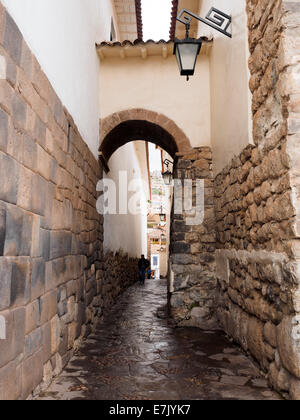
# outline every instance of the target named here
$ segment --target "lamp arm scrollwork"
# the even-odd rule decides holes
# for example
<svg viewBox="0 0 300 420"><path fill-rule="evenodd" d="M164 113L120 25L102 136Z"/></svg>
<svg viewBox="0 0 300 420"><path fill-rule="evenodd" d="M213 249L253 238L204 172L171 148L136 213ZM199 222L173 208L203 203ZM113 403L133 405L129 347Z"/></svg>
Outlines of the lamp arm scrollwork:
<svg viewBox="0 0 300 420"><path fill-rule="evenodd" d="M217 9L212 7L204 19L186 9L184 9L178 14L177 21L185 25L188 29L193 18L207 25L220 32L226 36L232 38L232 34L228 30L231 25L232 21L232 17Z"/></svg>

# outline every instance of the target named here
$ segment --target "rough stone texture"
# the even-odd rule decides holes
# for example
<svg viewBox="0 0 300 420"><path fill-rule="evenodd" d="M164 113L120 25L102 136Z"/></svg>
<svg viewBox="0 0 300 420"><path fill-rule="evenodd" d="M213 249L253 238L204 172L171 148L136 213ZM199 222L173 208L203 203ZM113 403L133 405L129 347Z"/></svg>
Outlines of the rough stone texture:
<svg viewBox="0 0 300 420"><path fill-rule="evenodd" d="M214 183L212 173L212 156L210 148L203 147L186 154L178 156L174 178L180 180L193 180L192 195L192 206L196 208L200 203L196 204L196 180L204 180L204 212L203 221L195 224L189 224L188 219L193 216L184 210L182 214L177 214L176 205L173 209L171 232L170 263L169 300L171 314L177 325L182 326L199 327L205 329L213 329L218 328L214 314L214 309L216 287L215 268L215 244L216 240L215 227L214 198ZM175 201L183 196L182 192L175 189Z"/></svg>
<svg viewBox="0 0 300 420"><path fill-rule="evenodd" d="M54 381L49 388L37 396L36 400L108 400L112 401L127 400L158 400L165 401L208 400L280 400L280 396L268 388L267 382L261 375L256 365L243 354L239 348L228 340L223 332L202 331L196 328L177 328L170 324L166 314L165 306L167 289L166 280L146 280L144 287L137 284L127 290L106 315L103 323L99 325L94 334L84 341L64 371ZM49 376L50 366L47 366L44 375Z"/></svg>
<svg viewBox="0 0 300 420"><path fill-rule="evenodd" d="M139 280L138 263L138 258L130 258L126 253L125 255L121 252L114 254L110 252L104 255L103 271L99 271L97 274L97 286L101 292L101 297L102 301L100 305L103 309L103 313L110 309L116 302L118 297L130 286Z"/></svg>
<svg viewBox="0 0 300 420"><path fill-rule="evenodd" d="M215 182L216 208L217 251L216 255L218 288L217 310L218 318L224 330L256 358L269 376L269 381L275 389L293 398L297 396L300 360L298 323L299 303L299 183L299 76L299 45L300 3L281 0L247 0L250 57L249 66L251 74L250 87L253 94L253 131L254 145L250 145L217 176Z"/></svg>
<svg viewBox="0 0 300 420"><path fill-rule="evenodd" d="M6 78L0 80L0 310L1 320L5 320L6 340L0 340L0 399L23 399L50 383L53 376L58 375L71 357L80 340L93 331L103 312L136 277L128 277L134 263L123 257L109 257L103 264L103 217L96 212L96 185L102 175L101 167L87 147L71 117L60 101L14 22L0 2L0 53L6 68Z"/></svg>

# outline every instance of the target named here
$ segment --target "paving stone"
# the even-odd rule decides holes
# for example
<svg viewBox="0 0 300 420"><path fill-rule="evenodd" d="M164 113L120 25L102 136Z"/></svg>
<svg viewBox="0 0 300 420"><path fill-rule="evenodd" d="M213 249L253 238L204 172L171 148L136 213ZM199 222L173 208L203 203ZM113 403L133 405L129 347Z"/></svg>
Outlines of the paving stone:
<svg viewBox="0 0 300 420"><path fill-rule="evenodd" d="M266 389L252 385L251 380L257 379L257 372L251 361L242 354L237 347L233 348L223 333L214 331L204 331L194 328L174 328L167 318L161 319L154 315L166 303L166 281L160 281L147 281L144 287L135 285L128 289L106 315L96 331L84 342L60 376L54 380L50 387L38 396L38 400L69 400L73 398L85 400L126 400L134 399L149 400L153 399L180 400L199 400L232 399L267 400L280 399L278 395L270 390L268 394L262 394ZM59 348L64 360L69 360L68 341L74 339L71 323L69 328L65 327L63 331L57 331L62 337ZM249 375L243 376L236 373L237 366L249 371ZM230 348L234 353L236 358L230 352L231 362L223 352L229 352ZM209 357L218 354L217 361Z"/></svg>

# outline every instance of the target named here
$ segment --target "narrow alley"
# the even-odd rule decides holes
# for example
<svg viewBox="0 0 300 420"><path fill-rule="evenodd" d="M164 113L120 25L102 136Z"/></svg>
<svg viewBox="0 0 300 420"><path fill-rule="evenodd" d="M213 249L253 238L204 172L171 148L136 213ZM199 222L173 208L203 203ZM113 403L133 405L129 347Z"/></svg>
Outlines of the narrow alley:
<svg viewBox="0 0 300 420"><path fill-rule="evenodd" d="M249 400L279 400L278 395L270 390L254 364L220 332L203 331L192 328L174 329L166 318L163 308L166 301L166 281L147 281L146 286L135 285L126 291L99 327L96 333L88 338L77 352L67 367L46 392L42 393L37 399L42 400Z"/></svg>

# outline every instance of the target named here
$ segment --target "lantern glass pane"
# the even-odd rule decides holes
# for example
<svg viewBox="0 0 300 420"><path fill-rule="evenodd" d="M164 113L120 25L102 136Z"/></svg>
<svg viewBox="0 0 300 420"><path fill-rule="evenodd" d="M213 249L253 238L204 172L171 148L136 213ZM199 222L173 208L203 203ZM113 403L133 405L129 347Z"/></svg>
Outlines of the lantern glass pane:
<svg viewBox="0 0 300 420"><path fill-rule="evenodd" d="M181 43L183 44L178 44L176 51L176 53L177 59L180 64L180 69L183 74L188 74L186 73L193 74L194 72L195 66L199 48L199 44L187 43Z"/></svg>

